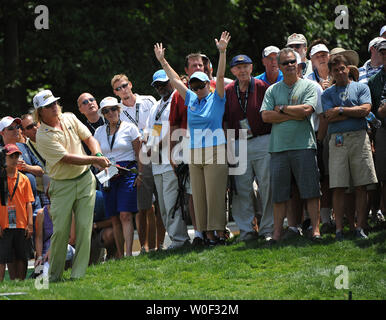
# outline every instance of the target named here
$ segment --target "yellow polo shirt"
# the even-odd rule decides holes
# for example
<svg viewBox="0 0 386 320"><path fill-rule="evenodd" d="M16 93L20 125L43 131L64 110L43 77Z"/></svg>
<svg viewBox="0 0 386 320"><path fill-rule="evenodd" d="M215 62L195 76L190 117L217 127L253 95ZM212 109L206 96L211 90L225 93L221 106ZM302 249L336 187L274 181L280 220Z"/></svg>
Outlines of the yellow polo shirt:
<svg viewBox="0 0 386 320"><path fill-rule="evenodd" d="M48 174L52 179L59 180L72 179L78 177L84 172L89 169L90 165L76 165L65 163L60 161L65 155L69 154L86 155L82 145L81 141L91 136L91 133L87 127L72 113L62 113L59 117L63 130L56 129L44 123L41 123L36 135L37 148L42 157L46 160L46 167Z"/></svg>

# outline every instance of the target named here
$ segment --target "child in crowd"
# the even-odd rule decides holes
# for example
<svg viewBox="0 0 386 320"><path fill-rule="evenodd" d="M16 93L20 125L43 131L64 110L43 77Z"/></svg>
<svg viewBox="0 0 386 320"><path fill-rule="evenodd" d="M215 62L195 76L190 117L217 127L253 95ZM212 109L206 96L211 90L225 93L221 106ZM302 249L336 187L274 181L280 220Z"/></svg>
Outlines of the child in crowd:
<svg viewBox="0 0 386 320"><path fill-rule="evenodd" d="M11 280L15 279L25 280L27 268L26 270L30 249L30 239L33 233L32 201L34 203L34 198L29 180L26 176L17 170L17 165L19 157L22 153L15 144L8 144L3 147L6 155L6 169L8 192L6 205L0 205L0 282L3 281L5 273L5 265L8 264L8 268L15 270L10 275Z"/></svg>

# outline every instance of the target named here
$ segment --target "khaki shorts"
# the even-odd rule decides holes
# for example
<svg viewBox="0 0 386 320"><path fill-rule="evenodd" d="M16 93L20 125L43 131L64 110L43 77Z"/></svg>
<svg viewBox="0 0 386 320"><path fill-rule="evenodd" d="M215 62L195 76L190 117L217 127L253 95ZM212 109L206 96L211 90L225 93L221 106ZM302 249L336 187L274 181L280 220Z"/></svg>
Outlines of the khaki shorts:
<svg viewBox="0 0 386 320"><path fill-rule="evenodd" d="M330 188L342 188L362 186L377 183L377 179L372 155L370 141L366 131L364 130L341 133L343 136L343 146L336 146L335 144L337 133L332 134L329 143L329 168Z"/></svg>

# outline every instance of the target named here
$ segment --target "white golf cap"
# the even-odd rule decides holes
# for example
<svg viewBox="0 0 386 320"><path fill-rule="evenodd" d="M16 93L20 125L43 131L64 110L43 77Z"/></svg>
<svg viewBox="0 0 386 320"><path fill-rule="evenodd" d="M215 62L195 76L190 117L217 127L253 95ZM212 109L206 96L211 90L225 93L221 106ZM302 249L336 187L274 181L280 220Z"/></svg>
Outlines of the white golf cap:
<svg viewBox="0 0 386 320"><path fill-rule="evenodd" d="M303 70L306 66L306 63L304 62L302 62L300 54L298 52L294 51L297 63L297 64L301 66Z"/></svg>
<svg viewBox="0 0 386 320"><path fill-rule="evenodd" d="M264 58L268 56L272 53L276 53L276 54L280 52L280 49L278 47L274 46L269 46L265 48L264 49L262 53L262 57Z"/></svg>
<svg viewBox="0 0 386 320"><path fill-rule="evenodd" d="M16 121L17 124L21 124L21 119L19 118L14 118L10 116L5 116L7 117L3 117L0 122L0 131L2 131L9 126L14 122Z"/></svg>
<svg viewBox="0 0 386 320"><path fill-rule="evenodd" d="M386 25L385 25L381 28L380 32L380 36L382 36L386 31Z"/></svg>
<svg viewBox="0 0 386 320"><path fill-rule="evenodd" d="M114 97L112 97L108 96L110 97L106 97L99 103L100 107L97 114L102 115L102 110L104 107L113 106L118 106L119 104L118 100Z"/></svg>
<svg viewBox="0 0 386 320"><path fill-rule="evenodd" d="M377 37L373 39L369 42L368 49L369 53L370 52L370 48L377 45L378 44L383 41L385 41L385 38L381 37Z"/></svg>
<svg viewBox="0 0 386 320"><path fill-rule="evenodd" d="M311 50L310 55L311 57L315 54L319 52L325 52L329 53L329 49L323 44L318 44L314 46L313 46Z"/></svg>
<svg viewBox="0 0 386 320"><path fill-rule="evenodd" d="M52 90L43 90L34 96L33 100L33 104L35 109L46 106L60 99L60 97L54 97L51 91Z"/></svg>

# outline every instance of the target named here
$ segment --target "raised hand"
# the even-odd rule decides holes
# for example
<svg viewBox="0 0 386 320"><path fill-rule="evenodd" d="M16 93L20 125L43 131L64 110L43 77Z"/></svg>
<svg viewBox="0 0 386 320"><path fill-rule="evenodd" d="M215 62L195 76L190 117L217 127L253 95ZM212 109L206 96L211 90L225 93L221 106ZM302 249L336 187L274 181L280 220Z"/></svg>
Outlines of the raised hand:
<svg viewBox="0 0 386 320"><path fill-rule="evenodd" d="M217 47L220 52L224 52L226 49L231 37L229 33L230 32L224 31L221 35L221 36L219 41L216 37L215 42Z"/></svg>
<svg viewBox="0 0 386 320"><path fill-rule="evenodd" d="M156 43L154 46L154 52L156 57L159 62L160 62L164 59L165 47L164 49L162 43Z"/></svg>

